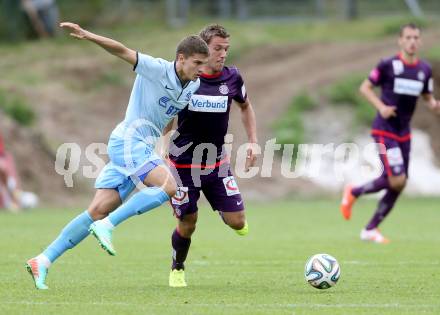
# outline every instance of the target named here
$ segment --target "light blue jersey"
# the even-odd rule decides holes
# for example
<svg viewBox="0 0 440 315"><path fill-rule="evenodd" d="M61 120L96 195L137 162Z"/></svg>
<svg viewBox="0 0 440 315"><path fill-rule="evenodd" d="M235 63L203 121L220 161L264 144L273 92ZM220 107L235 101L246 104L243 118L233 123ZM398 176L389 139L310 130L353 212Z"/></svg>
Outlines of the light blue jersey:
<svg viewBox="0 0 440 315"><path fill-rule="evenodd" d="M195 91L199 88L200 81L190 81L183 87L177 75L174 62L170 62L165 60L138 53L138 63L133 67L137 74L132 91L126 113L125 120L113 131L112 136L121 137L133 137L143 141L149 142L150 137L159 138L164 128L179 111L186 107Z"/></svg>
<svg viewBox="0 0 440 315"><path fill-rule="evenodd" d="M195 91L199 88L200 81L189 81L183 87L175 70L175 63L138 53L137 62L134 69L137 74L131 94L125 118L113 131L110 137L108 145L108 153L110 161L101 172L95 183L95 188L117 189L123 201L134 188L135 184L132 179L133 174L142 181L149 172L161 163L161 159L154 151L156 142L160 137L164 128L182 109L186 107Z"/></svg>

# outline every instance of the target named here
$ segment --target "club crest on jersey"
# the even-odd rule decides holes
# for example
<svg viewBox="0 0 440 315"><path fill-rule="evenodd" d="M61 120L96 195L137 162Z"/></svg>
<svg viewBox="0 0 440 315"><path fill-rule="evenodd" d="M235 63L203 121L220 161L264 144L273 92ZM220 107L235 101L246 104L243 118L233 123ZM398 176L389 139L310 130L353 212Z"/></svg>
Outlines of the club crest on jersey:
<svg viewBox="0 0 440 315"><path fill-rule="evenodd" d="M223 178L223 181L227 195L227 196L231 196L235 195L240 194L237 183L236 182L234 177L233 176L230 176Z"/></svg>
<svg viewBox="0 0 440 315"><path fill-rule="evenodd" d="M219 92L224 95L227 95L229 93L229 89L226 83L222 83L219 87Z"/></svg>
<svg viewBox="0 0 440 315"><path fill-rule="evenodd" d="M425 73L423 71L419 71L417 75L418 80L423 81L425 80Z"/></svg>
<svg viewBox="0 0 440 315"><path fill-rule="evenodd" d="M400 60L393 60L393 63L392 61L394 75L397 75L395 76L402 74L404 71L404 66L402 61Z"/></svg>
<svg viewBox="0 0 440 315"><path fill-rule="evenodd" d="M159 102L159 105L165 108L167 107L167 103L172 99L168 98L170 97L164 96L160 98L158 102Z"/></svg>

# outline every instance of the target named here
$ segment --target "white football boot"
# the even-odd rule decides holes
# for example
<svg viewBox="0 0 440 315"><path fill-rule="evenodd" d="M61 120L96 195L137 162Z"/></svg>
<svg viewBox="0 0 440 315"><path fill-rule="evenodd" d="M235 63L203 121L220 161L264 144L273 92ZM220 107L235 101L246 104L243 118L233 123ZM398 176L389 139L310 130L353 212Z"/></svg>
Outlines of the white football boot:
<svg viewBox="0 0 440 315"><path fill-rule="evenodd" d="M386 244L390 242L389 239L385 238L377 228L370 230L366 230L365 228L361 230L360 236L361 240L366 241L384 244Z"/></svg>

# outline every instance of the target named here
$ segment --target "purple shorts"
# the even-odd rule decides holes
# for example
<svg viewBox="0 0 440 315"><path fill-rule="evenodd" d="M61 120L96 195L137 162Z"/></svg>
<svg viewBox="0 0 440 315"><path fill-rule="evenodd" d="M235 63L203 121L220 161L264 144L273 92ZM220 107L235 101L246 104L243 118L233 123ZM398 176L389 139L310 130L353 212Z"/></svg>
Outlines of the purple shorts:
<svg viewBox="0 0 440 315"><path fill-rule="evenodd" d="M219 168L214 168L210 174L197 176L197 180L193 180L194 172L191 168L176 168L173 170L178 186L177 192L175 196L171 198L171 204L173 208L175 216L180 219L186 215L196 213L198 209L197 203L200 197L200 191L202 191L214 211L231 212L235 212L244 210L243 200L240 193L234 177L230 170L229 165L223 165Z"/></svg>
<svg viewBox="0 0 440 315"><path fill-rule="evenodd" d="M408 177L408 171L410 155L411 144L410 140L405 141L401 141L387 137L381 136L373 136L376 142L385 146L386 150L383 154L380 154L380 158L382 162L384 167L384 171L387 176L398 176L404 174Z"/></svg>

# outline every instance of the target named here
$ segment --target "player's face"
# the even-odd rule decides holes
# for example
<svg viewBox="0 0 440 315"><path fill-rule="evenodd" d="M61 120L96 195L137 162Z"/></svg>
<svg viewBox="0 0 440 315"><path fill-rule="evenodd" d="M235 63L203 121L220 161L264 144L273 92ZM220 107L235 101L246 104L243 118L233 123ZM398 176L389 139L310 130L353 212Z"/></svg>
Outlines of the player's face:
<svg viewBox="0 0 440 315"><path fill-rule="evenodd" d="M208 67L214 72L219 72L223 69L226 59L230 45L229 42L229 38L224 38L216 36L211 39L211 40L208 46L210 54L208 62Z"/></svg>
<svg viewBox="0 0 440 315"><path fill-rule="evenodd" d="M403 30L402 34L399 39L399 44L401 48L407 55L412 56L416 54L421 43L420 36L420 30L416 29L408 28L408 27Z"/></svg>
<svg viewBox="0 0 440 315"><path fill-rule="evenodd" d="M180 62L182 71L182 77L181 79L185 80L189 80L196 81L202 73L202 67L208 63L208 56L201 54L195 54L186 58L182 55L179 55L178 60Z"/></svg>

